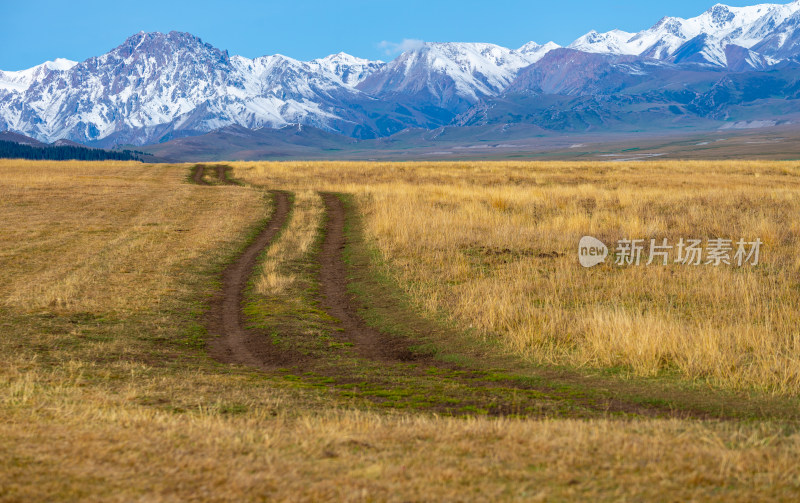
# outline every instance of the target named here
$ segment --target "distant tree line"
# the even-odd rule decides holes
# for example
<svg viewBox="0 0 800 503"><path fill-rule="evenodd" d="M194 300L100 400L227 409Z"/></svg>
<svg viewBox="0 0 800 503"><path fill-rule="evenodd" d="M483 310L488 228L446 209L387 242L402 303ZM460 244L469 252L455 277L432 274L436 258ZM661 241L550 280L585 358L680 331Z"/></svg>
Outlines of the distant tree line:
<svg viewBox="0 0 800 503"><path fill-rule="evenodd" d="M88 161L105 160L136 160L141 161L143 153L129 150L112 151L75 146L47 146L37 147L6 141L0 141L0 158L16 158L38 160L84 160Z"/></svg>

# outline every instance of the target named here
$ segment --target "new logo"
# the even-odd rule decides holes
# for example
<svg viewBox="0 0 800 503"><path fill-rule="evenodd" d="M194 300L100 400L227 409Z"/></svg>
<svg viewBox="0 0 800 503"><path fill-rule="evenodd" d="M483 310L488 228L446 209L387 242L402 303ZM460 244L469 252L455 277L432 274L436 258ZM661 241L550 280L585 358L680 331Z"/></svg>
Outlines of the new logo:
<svg viewBox="0 0 800 503"><path fill-rule="evenodd" d="M590 236L584 236L579 243L579 260L581 265L586 268L590 268L595 266L604 262L609 253L607 246L599 240Z"/></svg>

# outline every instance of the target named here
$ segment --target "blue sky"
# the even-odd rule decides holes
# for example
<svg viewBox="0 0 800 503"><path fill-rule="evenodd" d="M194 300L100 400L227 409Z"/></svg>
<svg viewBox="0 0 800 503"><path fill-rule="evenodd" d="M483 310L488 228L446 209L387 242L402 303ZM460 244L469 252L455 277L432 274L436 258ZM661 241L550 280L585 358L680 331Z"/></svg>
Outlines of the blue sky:
<svg viewBox="0 0 800 503"><path fill-rule="evenodd" d="M200 0L137 0L120 3L96 0L0 0L0 70L19 70L59 57L80 60L107 52L138 31L188 31L217 47L247 57L278 53L305 60L341 51L365 58L391 60L395 55L385 49L406 39L433 41L489 42L515 48L531 40L543 43L552 40L563 45L592 29L603 31L618 28L628 31L638 31L652 25L665 15L691 17L699 14L717 2L713 0L672 0L668 3L646 0L517 0L405 0L401 1L319 0L273 1L239 0L214 1ZM751 5L759 2L730 0L727 4L734 6Z"/></svg>

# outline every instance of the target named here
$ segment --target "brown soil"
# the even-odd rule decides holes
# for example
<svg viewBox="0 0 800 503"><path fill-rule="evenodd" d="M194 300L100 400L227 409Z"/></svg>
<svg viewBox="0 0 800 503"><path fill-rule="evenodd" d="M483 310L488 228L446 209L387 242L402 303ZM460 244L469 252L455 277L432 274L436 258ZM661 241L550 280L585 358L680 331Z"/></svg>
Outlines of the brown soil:
<svg viewBox="0 0 800 503"><path fill-rule="evenodd" d="M205 166L199 164L192 167L191 176L192 181L196 184L205 186L210 185L204 178L205 172Z"/></svg>
<svg viewBox="0 0 800 503"><path fill-rule="evenodd" d="M200 164L196 164L191 169L190 177L193 183L199 185L208 186L213 184L204 178L207 172L212 171L218 183L214 185L237 185L238 183L229 176L232 170L230 166L222 164L210 165Z"/></svg>
<svg viewBox="0 0 800 503"><path fill-rule="evenodd" d="M337 196L329 193L323 193L322 197L326 207L327 217L326 232L319 259L321 268L319 276L321 292L323 296L323 306L329 315L338 320L343 330L342 337L352 343L364 358L398 361L411 361L419 358L409 350L409 341L396 337L392 337L366 325L353 307L354 303L347 291L347 274L342 252L345 246L344 226L345 222L345 208Z"/></svg>
<svg viewBox="0 0 800 503"><path fill-rule="evenodd" d="M222 362L244 364L263 369L268 369L286 364L290 355L281 351L263 334L254 333L246 329L242 307L244 292L261 252L272 243L286 222L290 211L290 201L287 193L279 191L271 191L274 202L274 210L267 225L247 247L240 257L232 264L226 268L222 275L222 290L212 300L207 317L207 323L211 334L218 337L212 339L210 346L211 355Z"/></svg>
<svg viewBox="0 0 800 503"><path fill-rule="evenodd" d="M216 172L216 176L220 183L227 185L236 185L236 182L232 180L229 176L232 169L230 166L218 164L214 166Z"/></svg>

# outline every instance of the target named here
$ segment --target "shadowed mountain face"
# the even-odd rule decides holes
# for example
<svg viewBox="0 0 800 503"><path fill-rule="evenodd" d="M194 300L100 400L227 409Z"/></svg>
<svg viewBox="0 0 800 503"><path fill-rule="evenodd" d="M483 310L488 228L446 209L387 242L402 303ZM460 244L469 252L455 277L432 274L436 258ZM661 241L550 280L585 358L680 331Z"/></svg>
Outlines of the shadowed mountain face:
<svg viewBox="0 0 800 503"><path fill-rule="evenodd" d="M196 136L233 125L252 130L284 128L293 123L357 139L384 138L408 130L521 123L552 131L633 130L693 127L718 128L740 121L790 122L800 110L797 100L800 54L800 2L767 4L750 7L715 6L692 20L666 17L647 30L632 34L616 30L606 33L590 32L566 48L532 42L513 50L486 43L425 43L390 62L370 61L341 53L305 63L279 54L252 59L227 54L188 33L137 33L106 54L78 63L60 59L20 72L0 72L0 129L21 133L47 143L63 140L103 147L152 144Z"/></svg>
<svg viewBox="0 0 800 503"><path fill-rule="evenodd" d="M661 67L669 65L655 60L651 60L630 56L587 53L571 49L557 49L550 52L536 64L522 69L502 94L511 95L516 93L564 95L607 94L618 90L653 78L652 73Z"/></svg>
<svg viewBox="0 0 800 503"><path fill-rule="evenodd" d="M552 51L537 66L526 68L502 95L487 100L458 117L455 121L462 126L476 126L513 123L533 124L551 130L575 132L612 130L629 131L693 128L715 129L740 121L768 120L778 124L797 120L800 116L800 65L794 64L767 71L732 72L722 69L709 70L700 66L683 65L623 56L589 54L568 50Z"/></svg>

